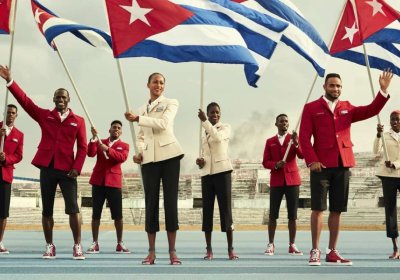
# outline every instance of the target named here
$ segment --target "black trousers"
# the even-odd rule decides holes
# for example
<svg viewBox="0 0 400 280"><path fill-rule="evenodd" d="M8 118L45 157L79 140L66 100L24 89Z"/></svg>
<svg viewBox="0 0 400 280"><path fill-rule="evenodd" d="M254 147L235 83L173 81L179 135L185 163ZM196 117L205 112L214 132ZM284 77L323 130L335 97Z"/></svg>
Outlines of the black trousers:
<svg viewBox="0 0 400 280"><path fill-rule="evenodd" d="M149 233L154 233L159 231L159 204L160 184L162 181L163 188L165 219L165 226L167 231L175 231L179 229L178 220L178 212L177 208L180 167L180 162L181 156L158 162L147 163L141 166L145 197L145 230Z"/></svg>
<svg viewBox="0 0 400 280"><path fill-rule="evenodd" d="M399 235L398 231L397 214L397 192L400 191L400 178L394 177L388 177L378 176L381 180L382 184L384 200L385 207L385 211L386 229L387 237L392 238L397 238Z"/></svg>
<svg viewBox="0 0 400 280"><path fill-rule="evenodd" d="M210 175L204 176L201 178L202 184L202 198L203 218L202 231L207 232L212 232L213 228L213 219L214 209L215 195L217 198L219 207L220 217L220 221L221 231L225 232L228 230L233 230L232 206L231 199L231 171Z"/></svg>

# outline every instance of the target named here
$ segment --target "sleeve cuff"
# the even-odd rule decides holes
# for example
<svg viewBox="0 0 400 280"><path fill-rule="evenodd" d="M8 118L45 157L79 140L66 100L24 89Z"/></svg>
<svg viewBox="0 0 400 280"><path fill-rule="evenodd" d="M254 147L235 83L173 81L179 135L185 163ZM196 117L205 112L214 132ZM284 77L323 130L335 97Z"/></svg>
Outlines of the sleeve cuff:
<svg viewBox="0 0 400 280"><path fill-rule="evenodd" d="M13 84L14 80L12 78L10 82L5 85L8 87L9 87Z"/></svg>
<svg viewBox="0 0 400 280"><path fill-rule="evenodd" d="M388 98L389 94L388 92L384 93L381 89L380 92L385 98Z"/></svg>

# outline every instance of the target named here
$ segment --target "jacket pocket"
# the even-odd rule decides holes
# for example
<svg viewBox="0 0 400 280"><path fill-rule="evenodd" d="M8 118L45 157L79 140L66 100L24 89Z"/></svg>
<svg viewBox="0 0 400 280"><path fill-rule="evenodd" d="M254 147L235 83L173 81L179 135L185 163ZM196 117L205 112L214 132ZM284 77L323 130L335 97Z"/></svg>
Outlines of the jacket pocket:
<svg viewBox="0 0 400 280"><path fill-rule="evenodd" d="M159 144L161 147L164 146L171 144L176 142L176 139L173 137L163 137L159 139Z"/></svg>

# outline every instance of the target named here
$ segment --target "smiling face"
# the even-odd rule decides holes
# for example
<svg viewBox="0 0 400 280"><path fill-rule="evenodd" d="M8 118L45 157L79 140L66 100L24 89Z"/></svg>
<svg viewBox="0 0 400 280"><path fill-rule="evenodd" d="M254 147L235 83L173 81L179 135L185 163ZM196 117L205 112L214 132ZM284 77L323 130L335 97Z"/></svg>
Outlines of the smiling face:
<svg viewBox="0 0 400 280"><path fill-rule="evenodd" d="M159 73L155 73L150 76L147 86L149 88L150 92L150 97L151 101L154 101L155 100L162 95L163 92L165 87L165 81L164 77L160 74Z"/></svg>
<svg viewBox="0 0 400 280"><path fill-rule="evenodd" d="M211 106L207 111L207 115L208 119L212 125L214 125L219 122L221 116L221 112L219 106L215 105L213 106Z"/></svg>
<svg viewBox="0 0 400 280"><path fill-rule="evenodd" d="M112 124L109 130L111 142L112 141L119 139L119 138L122 133L122 125L120 123L116 122Z"/></svg>
<svg viewBox="0 0 400 280"><path fill-rule="evenodd" d="M392 130L399 134L400 131L400 113L394 112L390 115L390 123Z"/></svg>
<svg viewBox="0 0 400 280"><path fill-rule="evenodd" d="M68 109L68 105L70 101L69 93L64 89L58 89L54 94L53 101L58 112L63 113Z"/></svg>
<svg viewBox="0 0 400 280"><path fill-rule="evenodd" d="M284 135L287 131L289 127L289 124L288 117L284 115L280 115L276 120L275 126L279 129L278 130L279 135Z"/></svg>
<svg viewBox="0 0 400 280"><path fill-rule="evenodd" d="M325 91L325 96L328 100L333 101L337 100L341 94L342 87L342 83L340 78L336 77L330 77L332 78L328 78L323 86L323 87Z"/></svg>

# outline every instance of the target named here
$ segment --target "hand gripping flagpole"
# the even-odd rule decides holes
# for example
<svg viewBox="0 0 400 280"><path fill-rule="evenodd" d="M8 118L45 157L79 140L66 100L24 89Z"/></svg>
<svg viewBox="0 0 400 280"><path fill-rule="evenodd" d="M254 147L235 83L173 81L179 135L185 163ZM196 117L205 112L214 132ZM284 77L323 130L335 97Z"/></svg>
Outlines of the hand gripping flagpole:
<svg viewBox="0 0 400 280"><path fill-rule="evenodd" d="M12 61L14 45L15 31L16 16L17 6L17 0L14 0L12 9L13 13L12 17L13 17L12 21L12 25L10 27L11 35L11 39L9 57L9 61L8 66L10 71L11 71L12 65ZM2 128L4 129L6 126L8 103L8 101L9 92L8 88L6 90L4 108L3 123ZM4 145L5 137L1 136L0 152L3 152L4 148Z"/></svg>
<svg viewBox="0 0 400 280"><path fill-rule="evenodd" d="M201 63L200 83L200 101L199 108L203 110L204 102L204 63ZM202 122L200 119L199 134L199 157L201 157L202 153L201 154L202 148Z"/></svg>
<svg viewBox="0 0 400 280"><path fill-rule="evenodd" d="M57 46L55 39L53 41L53 45L54 49L57 53L60 60L68 76L73 87L80 102L86 116L90 123L91 127L95 127L91 117L83 100L75 83L66 64L58 47ZM100 145L101 141L98 133L97 136L96 136ZM107 159L109 158L105 151L104 150L104 154Z"/></svg>
<svg viewBox="0 0 400 280"><path fill-rule="evenodd" d="M337 24L335 28L331 37L328 49L330 49L331 46L334 38L334 36L340 23L340 19L346 6L347 0L345 0L342 10L342 11L339 15L339 17L337 21ZM316 74L312 83L312 85L309 92L305 102L306 105L308 103L312 92L316 83L317 77L318 79L318 74ZM287 148L286 149L284 156L282 160L285 161L286 161L290 148L293 143L293 141L291 138ZM300 124L302 114L300 114L300 115L297 122L294 132L297 132L298 129Z"/></svg>

